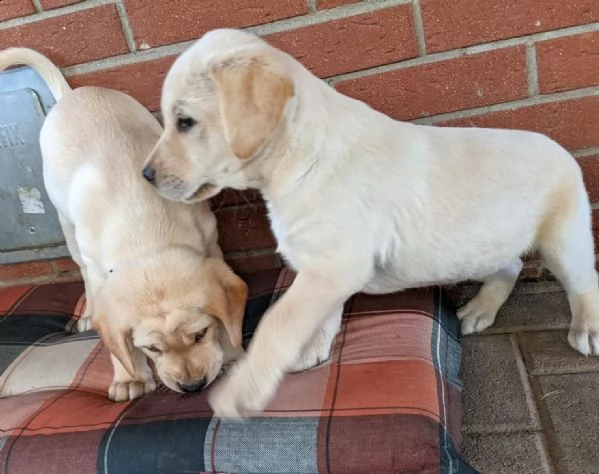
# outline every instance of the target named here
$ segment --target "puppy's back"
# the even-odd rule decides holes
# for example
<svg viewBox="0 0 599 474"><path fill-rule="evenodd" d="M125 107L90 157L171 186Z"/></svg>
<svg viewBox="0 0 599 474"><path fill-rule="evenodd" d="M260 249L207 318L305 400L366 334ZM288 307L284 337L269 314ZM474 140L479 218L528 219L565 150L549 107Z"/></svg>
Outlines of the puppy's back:
<svg viewBox="0 0 599 474"><path fill-rule="evenodd" d="M162 130L155 118L140 104L128 95L112 90L93 87L82 87L65 95L51 111L45 121L40 134L40 140L45 167L49 170L60 169L62 176L66 175L70 178L76 167L88 163L100 168L110 164L106 171L111 174L111 182L127 179L140 170L145 159L158 139Z"/></svg>
<svg viewBox="0 0 599 474"><path fill-rule="evenodd" d="M112 90L93 87L84 87L65 94L49 114L42 128L40 139L44 168L44 179L49 196L60 213L77 227L79 235L89 241L115 241L125 251L141 251L149 246L164 246L171 242L193 241L197 248L208 245L205 235L210 235L210 241L216 224L207 203L191 206L164 200L142 177L143 163L160 137L162 128L153 115L134 99L125 94ZM102 238L102 234L112 238Z"/></svg>

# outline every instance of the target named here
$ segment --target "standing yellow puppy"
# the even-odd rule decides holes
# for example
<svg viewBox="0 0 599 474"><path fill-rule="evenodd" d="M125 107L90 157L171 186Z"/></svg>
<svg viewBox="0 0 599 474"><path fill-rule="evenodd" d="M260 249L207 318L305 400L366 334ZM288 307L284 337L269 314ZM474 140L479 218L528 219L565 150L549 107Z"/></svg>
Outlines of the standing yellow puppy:
<svg viewBox="0 0 599 474"><path fill-rule="evenodd" d="M413 287L471 279L485 282L477 296L459 311L464 334L488 328L513 288L522 266L521 255L538 248L546 265L564 285L571 305L572 319L568 341L584 355L599 355L599 295L589 203L579 167L566 150L544 135L522 131L491 129L429 127L396 121L330 88L293 58L250 33L226 29L209 32L175 61L165 80L162 98L166 129L147 162L146 175L151 174L159 192L170 199L189 202L210 197L224 187L260 189L267 202L280 251L299 273L291 288L264 317L247 354L211 399L217 415L235 416L263 408L275 392L284 372L309 367L326 358L339 325L343 302L355 292L386 293Z"/></svg>

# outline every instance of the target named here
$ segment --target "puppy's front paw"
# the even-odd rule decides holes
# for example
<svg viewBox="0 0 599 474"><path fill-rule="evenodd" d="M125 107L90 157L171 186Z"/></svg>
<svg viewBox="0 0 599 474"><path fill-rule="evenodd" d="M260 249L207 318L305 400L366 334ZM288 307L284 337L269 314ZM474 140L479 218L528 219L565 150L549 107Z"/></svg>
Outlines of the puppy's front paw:
<svg viewBox="0 0 599 474"><path fill-rule="evenodd" d="M486 299L479 294L464 306L457 311L457 315L461 322L461 331L463 335L466 335L483 331L489 327L494 323L498 309L498 306L495 301Z"/></svg>
<svg viewBox="0 0 599 474"><path fill-rule="evenodd" d="M599 356L599 328L590 329L588 328L578 328L572 327L569 332L568 339L570 346L585 356Z"/></svg>
<svg viewBox="0 0 599 474"><path fill-rule="evenodd" d="M77 331L81 333L82 332L88 331L93 329L92 320L91 315L89 316L84 316L79 319L77 323Z"/></svg>
<svg viewBox="0 0 599 474"><path fill-rule="evenodd" d="M156 385L153 379L148 379L146 380L133 380L116 382L118 381L113 381L109 388L109 399L116 402L127 401L140 397L155 390Z"/></svg>
<svg viewBox="0 0 599 474"><path fill-rule="evenodd" d="M215 416L226 419L239 419L247 417L253 411L259 411L263 410L276 391L281 377L265 371L253 371L247 362L241 360L223 380L214 387L208 397L208 401L214 412Z"/></svg>

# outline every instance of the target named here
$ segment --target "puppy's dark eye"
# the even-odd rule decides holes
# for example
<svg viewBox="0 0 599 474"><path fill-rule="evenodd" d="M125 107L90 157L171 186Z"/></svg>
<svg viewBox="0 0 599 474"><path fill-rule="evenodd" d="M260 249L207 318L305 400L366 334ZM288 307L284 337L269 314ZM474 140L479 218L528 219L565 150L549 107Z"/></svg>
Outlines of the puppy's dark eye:
<svg viewBox="0 0 599 474"><path fill-rule="evenodd" d="M195 333L194 339L195 343L198 343L203 339L207 332L207 328L204 329Z"/></svg>
<svg viewBox="0 0 599 474"><path fill-rule="evenodd" d="M157 346L151 345L153 346L145 346L145 349L151 352L158 354L162 353L162 352Z"/></svg>
<svg viewBox="0 0 599 474"><path fill-rule="evenodd" d="M193 127L196 123L196 122L193 118L189 117L179 117L178 116L176 124L178 132L183 132L187 131Z"/></svg>

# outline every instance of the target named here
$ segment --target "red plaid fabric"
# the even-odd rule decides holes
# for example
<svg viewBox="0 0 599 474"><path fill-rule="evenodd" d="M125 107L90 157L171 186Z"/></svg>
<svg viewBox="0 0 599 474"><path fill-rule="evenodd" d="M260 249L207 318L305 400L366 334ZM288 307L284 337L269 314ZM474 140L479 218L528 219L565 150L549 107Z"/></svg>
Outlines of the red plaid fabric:
<svg viewBox="0 0 599 474"><path fill-rule="evenodd" d="M160 386L156 392L128 403L113 403L106 397L112 374L108 353L93 331L75 335L72 331L84 305L82 283L62 283L52 285L16 287L0 291L0 471L11 473L54 472L58 473L247 472L273 473L290 472L432 472L452 473L475 472L459 456L461 413L458 326L453 305L441 289L427 289L377 297L358 295L347 302L342 328L336 340L330 361L309 371L287 376L278 394L265 411L242 423L222 421L213 417L204 393L181 395ZM244 325L245 344L249 341L262 314L285 290L293 280L293 272L283 269L246 277L251 292Z"/></svg>

